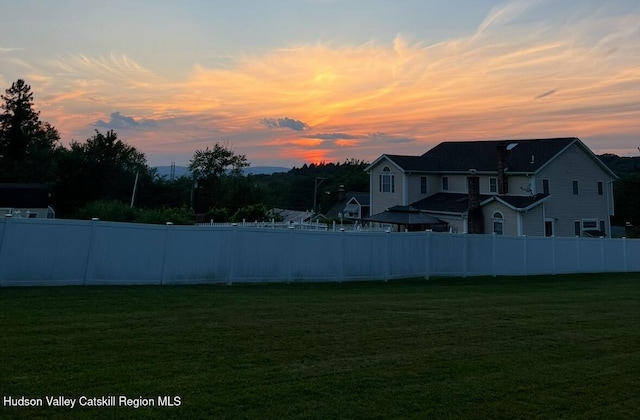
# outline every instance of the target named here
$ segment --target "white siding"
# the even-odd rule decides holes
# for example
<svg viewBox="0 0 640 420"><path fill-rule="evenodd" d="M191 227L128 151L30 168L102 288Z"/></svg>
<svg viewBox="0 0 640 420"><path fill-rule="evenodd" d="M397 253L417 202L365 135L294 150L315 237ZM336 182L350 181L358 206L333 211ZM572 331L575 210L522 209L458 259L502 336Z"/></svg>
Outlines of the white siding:
<svg viewBox="0 0 640 420"><path fill-rule="evenodd" d="M536 177L537 190L541 192L543 179L549 179L549 186L551 197L545 205L545 217L556 219L555 230L555 236L574 236L574 220L590 219L605 220L606 234L610 234L609 216L613 211L613 204L610 200L611 177L578 146L573 145L541 171ZM598 195L597 181L602 181L604 189L603 195ZM574 196L572 181L578 181L579 193Z"/></svg>
<svg viewBox="0 0 640 420"><path fill-rule="evenodd" d="M373 215L384 211L387 209L396 205L403 205L403 192L404 186L403 182L404 176L403 172L396 166L383 158L375 167L371 168L370 176L371 184L371 192L370 190L371 204L370 213ZM394 177L394 192L380 192L379 177L383 172L383 168L386 166L390 168L390 172Z"/></svg>

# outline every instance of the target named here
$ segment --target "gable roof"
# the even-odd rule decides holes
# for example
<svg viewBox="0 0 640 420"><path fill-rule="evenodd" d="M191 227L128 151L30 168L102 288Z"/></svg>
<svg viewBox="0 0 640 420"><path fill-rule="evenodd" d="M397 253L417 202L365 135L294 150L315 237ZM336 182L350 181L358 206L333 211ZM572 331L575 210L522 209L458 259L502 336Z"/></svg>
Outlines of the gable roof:
<svg viewBox="0 0 640 420"><path fill-rule="evenodd" d="M447 225L443 221L425 213L416 208L409 206L394 206L380 213L363 218L367 221L402 225Z"/></svg>
<svg viewBox="0 0 640 420"><path fill-rule="evenodd" d="M502 203L514 210L521 211L526 211L538 205L547 200L550 196L550 194L544 194L540 193L533 196L514 196L504 195L500 196L496 195L492 196L487 200L481 201L481 205L484 205L494 200Z"/></svg>
<svg viewBox="0 0 640 420"><path fill-rule="evenodd" d="M345 193L345 198L331 206L331 207L325 214L326 217L331 218L337 218L339 213L343 211L349 202L350 201L355 198L361 207L366 207L370 206L370 194L366 192L357 192L349 191Z"/></svg>
<svg viewBox="0 0 640 420"><path fill-rule="evenodd" d="M468 173L470 169L474 169L478 172L497 173L497 148L502 145L507 147L506 164L508 173L535 173L545 166L572 144L576 144L598 163L605 172L614 177L614 173L598 159L596 155L576 137L533 139L474 141L450 141L441 143L420 156L390 155L383 155L367 168L368 171L384 157L405 172L442 173Z"/></svg>
<svg viewBox="0 0 640 420"><path fill-rule="evenodd" d="M469 202L468 201L468 194L460 193L449 193L439 192L416 202L411 204L411 207L423 211L431 212L452 213L462 214L468 211ZM495 200L517 211L526 211L540 204L551 196L548 194L538 194L534 196L480 195L481 207Z"/></svg>

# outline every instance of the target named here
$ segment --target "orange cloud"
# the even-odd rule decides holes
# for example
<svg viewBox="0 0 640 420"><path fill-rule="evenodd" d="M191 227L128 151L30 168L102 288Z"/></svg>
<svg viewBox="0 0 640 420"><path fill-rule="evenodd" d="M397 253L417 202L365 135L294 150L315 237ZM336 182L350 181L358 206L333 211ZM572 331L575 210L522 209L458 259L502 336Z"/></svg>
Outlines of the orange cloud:
<svg viewBox="0 0 640 420"><path fill-rule="evenodd" d="M154 121L158 128L126 134L148 154L169 154L183 146L189 152L220 139L234 139L237 149L252 159L252 151L269 146L273 159L342 160L345 148L358 150L359 158L371 161L381 153L420 153L441 140L572 135L597 138L611 134L638 133L640 81L640 43L637 36L639 15L604 19L597 15L585 15L562 25L516 20L539 3L517 1L493 10L471 36L434 44L410 43L400 36L388 45L371 42L363 45L333 46L320 44L302 45L236 57L226 68L210 68L196 64L182 81L162 77L125 56L93 57L78 55L55 61L54 81L44 77L33 84L44 90L40 102L43 118L49 118L68 138L92 131L96 120L106 121L114 111L136 120ZM265 127L264 119L287 119L305 124L312 133L386 133L379 137L343 138L328 142ZM415 142L391 143L393 139L406 138Z"/></svg>

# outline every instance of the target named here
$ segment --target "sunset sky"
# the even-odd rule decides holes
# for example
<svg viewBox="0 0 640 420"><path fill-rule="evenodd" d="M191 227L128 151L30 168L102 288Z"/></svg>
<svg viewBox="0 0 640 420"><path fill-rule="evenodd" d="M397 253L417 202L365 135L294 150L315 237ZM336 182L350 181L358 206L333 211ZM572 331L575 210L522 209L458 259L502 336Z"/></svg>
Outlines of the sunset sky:
<svg viewBox="0 0 640 420"><path fill-rule="evenodd" d="M383 153L420 155L441 141L579 136L595 153L611 152L623 156L637 156L640 143L640 0L233 0L122 0L100 1L70 0L0 0L0 84L2 92L20 77L30 84L42 119L57 127L64 142L83 141L97 130L114 129L123 140L144 152L150 165L187 164L194 151L221 141L246 157L252 165L299 166L306 162L343 161L349 157L371 162Z"/></svg>

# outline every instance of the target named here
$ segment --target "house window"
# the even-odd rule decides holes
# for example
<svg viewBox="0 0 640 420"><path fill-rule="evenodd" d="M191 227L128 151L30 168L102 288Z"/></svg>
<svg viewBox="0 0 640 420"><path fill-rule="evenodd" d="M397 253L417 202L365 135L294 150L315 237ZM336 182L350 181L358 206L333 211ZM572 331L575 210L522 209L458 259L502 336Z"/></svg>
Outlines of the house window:
<svg viewBox="0 0 640 420"><path fill-rule="evenodd" d="M605 236L605 222L604 220L600 220L599 225L600 223L600 230L603 236L604 234Z"/></svg>
<svg viewBox="0 0 640 420"><path fill-rule="evenodd" d="M420 179L420 193L423 194L427 194L427 178L426 176L422 176Z"/></svg>
<svg viewBox="0 0 640 420"><path fill-rule="evenodd" d="M394 180L394 176L395 175L391 174L390 168L385 166L383 169L383 173L379 175L379 188L380 192L391 192L391 193L395 192Z"/></svg>
<svg viewBox="0 0 640 420"><path fill-rule="evenodd" d="M543 193L547 195L550 193L549 184L549 179L543 179L542 181L543 189Z"/></svg>
<svg viewBox="0 0 640 420"><path fill-rule="evenodd" d="M578 181L574 180L572 184L573 184L573 193L574 195L578 195L579 193Z"/></svg>
<svg viewBox="0 0 640 420"><path fill-rule="evenodd" d="M581 236L581 225L580 221L574 221L574 230L575 236Z"/></svg>
<svg viewBox="0 0 640 420"><path fill-rule="evenodd" d="M497 178L489 178L489 189L491 193L496 193L497 191Z"/></svg>
<svg viewBox="0 0 640 420"><path fill-rule="evenodd" d="M601 181L600 180L597 184L598 195L603 195L603 182Z"/></svg>
<svg viewBox="0 0 640 420"><path fill-rule="evenodd" d="M493 217L493 233L497 235L503 235L503 226L504 218L501 212L494 212Z"/></svg>
<svg viewBox="0 0 640 420"><path fill-rule="evenodd" d="M597 229L598 225L597 220L592 220L588 219L590 220L583 220L582 222L582 226L583 230L592 230Z"/></svg>
<svg viewBox="0 0 640 420"><path fill-rule="evenodd" d="M442 179L442 190L445 191L449 190L449 180L447 176L443 176Z"/></svg>

